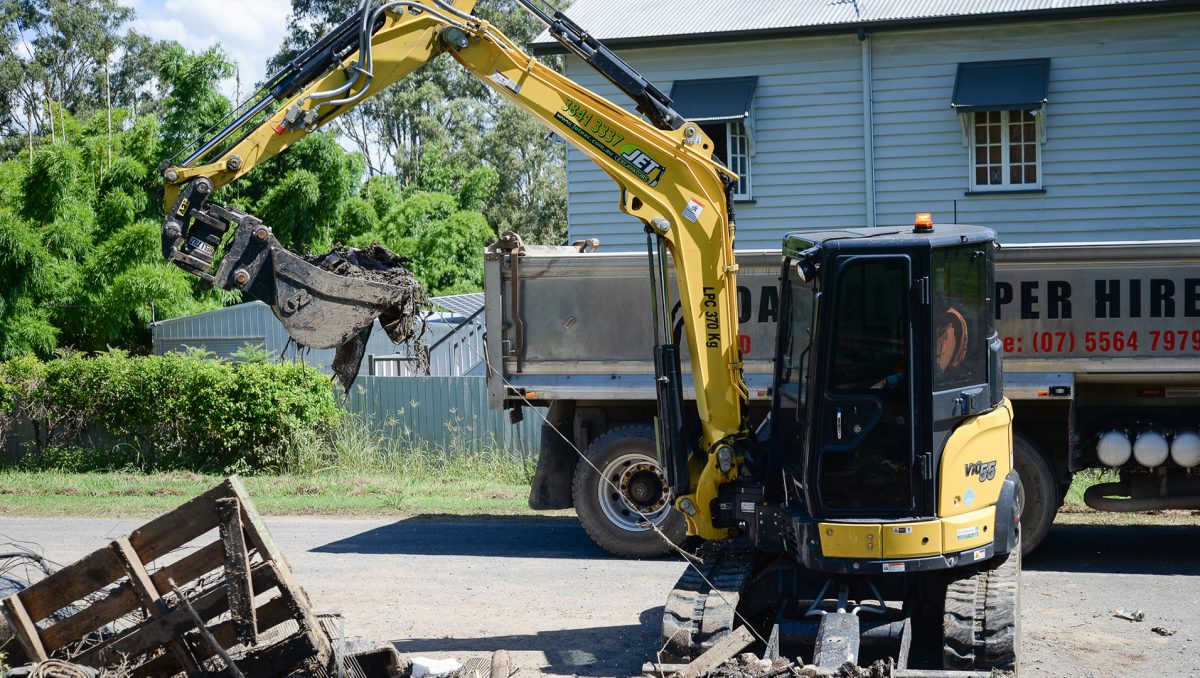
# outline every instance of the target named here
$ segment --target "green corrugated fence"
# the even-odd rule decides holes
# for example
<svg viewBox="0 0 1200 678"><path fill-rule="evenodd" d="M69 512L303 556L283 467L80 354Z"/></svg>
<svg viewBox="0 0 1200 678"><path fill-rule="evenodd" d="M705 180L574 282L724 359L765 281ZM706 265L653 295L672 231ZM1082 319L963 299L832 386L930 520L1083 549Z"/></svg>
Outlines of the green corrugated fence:
<svg viewBox="0 0 1200 678"><path fill-rule="evenodd" d="M527 408L523 422L510 424L508 411L488 409L486 379L481 377L359 377L352 389L346 406L349 411L361 415L375 428L392 435L409 437L449 449L460 449L476 451L490 447L500 447L532 457L538 454L542 419Z"/></svg>

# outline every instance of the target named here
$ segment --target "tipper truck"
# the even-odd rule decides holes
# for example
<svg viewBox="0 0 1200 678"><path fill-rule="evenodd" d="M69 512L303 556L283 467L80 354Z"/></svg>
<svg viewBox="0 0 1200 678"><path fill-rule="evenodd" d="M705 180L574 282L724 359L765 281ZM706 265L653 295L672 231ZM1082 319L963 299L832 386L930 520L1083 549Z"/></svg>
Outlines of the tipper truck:
<svg viewBox="0 0 1200 678"><path fill-rule="evenodd" d="M1200 241L1102 242L1003 245L997 255L994 302L997 327L1004 349L1004 394L1014 403L1014 461L1021 480L1023 549L1030 552L1044 538L1077 471L1108 470L1117 480L1092 486L1085 495L1087 505L1102 512L1200 508ZM685 535L654 451L655 377L649 328L637 312L645 303L648 272L646 254L606 253L595 238L567 247L524 246L514 267L511 248L492 247L485 265L488 359L500 372L488 372L492 407L548 406L546 427L529 504L535 509L574 508L587 531L599 545L620 556L646 557L667 548L646 522L646 516L663 532L679 540ZM760 419L769 411L780 297L780 252L748 251L739 254L738 303L741 347L753 418ZM950 316L938 331L952 335L965 329ZM601 473L578 458L571 445L583 450Z"/></svg>

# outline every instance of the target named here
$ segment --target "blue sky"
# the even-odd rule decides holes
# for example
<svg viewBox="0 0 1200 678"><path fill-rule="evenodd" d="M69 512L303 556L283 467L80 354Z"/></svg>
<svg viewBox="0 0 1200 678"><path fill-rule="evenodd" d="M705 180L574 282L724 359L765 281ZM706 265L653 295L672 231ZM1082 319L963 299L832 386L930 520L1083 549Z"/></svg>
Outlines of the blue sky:
<svg viewBox="0 0 1200 678"><path fill-rule="evenodd" d="M290 0L120 0L121 4L131 7L136 11L137 17L132 27L139 32L155 38L176 40L190 50L201 50L219 42L239 66L242 98L246 97L253 85L265 78L265 63L275 52L282 40L290 12ZM233 98L236 90L235 78L223 83L227 95Z"/></svg>

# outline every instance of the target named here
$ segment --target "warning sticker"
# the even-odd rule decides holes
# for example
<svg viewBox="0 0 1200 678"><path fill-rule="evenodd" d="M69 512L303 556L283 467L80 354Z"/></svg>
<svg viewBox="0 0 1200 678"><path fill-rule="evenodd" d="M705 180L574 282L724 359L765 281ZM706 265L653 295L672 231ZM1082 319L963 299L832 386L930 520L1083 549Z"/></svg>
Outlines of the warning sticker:
<svg viewBox="0 0 1200 678"><path fill-rule="evenodd" d="M981 548L973 551L973 560L977 561L981 560L985 558L987 553L987 548Z"/></svg>
<svg viewBox="0 0 1200 678"><path fill-rule="evenodd" d="M906 564L903 562L893 562L889 563L883 563L882 568L884 573L904 572L906 568Z"/></svg>
<svg viewBox="0 0 1200 678"><path fill-rule="evenodd" d="M966 540L973 539L979 536L979 530L978 526L973 526L971 527L958 529L956 535L958 540Z"/></svg>
<svg viewBox="0 0 1200 678"><path fill-rule="evenodd" d="M910 526L904 526L902 527L893 527L892 530L893 534L911 534L914 529Z"/></svg>
<svg viewBox="0 0 1200 678"><path fill-rule="evenodd" d="M682 212L682 216L686 219L694 223L698 221L700 215L705 208L705 205L695 198L691 198Z"/></svg>
<svg viewBox="0 0 1200 678"><path fill-rule="evenodd" d="M519 93L521 88L518 83L513 80L500 71L495 71L491 77L497 83L515 93Z"/></svg>

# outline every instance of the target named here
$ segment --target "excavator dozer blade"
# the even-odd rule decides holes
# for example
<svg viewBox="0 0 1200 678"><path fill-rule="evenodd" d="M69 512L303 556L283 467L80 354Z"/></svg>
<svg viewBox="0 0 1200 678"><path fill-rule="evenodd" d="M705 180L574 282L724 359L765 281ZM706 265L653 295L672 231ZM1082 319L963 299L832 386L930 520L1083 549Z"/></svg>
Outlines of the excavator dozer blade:
<svg viewBox="0 0 1200 678"><path fill-rule="evenodd" d="M378 317L395 340L396 320L402 309L411 308L420 290L414 286L400 287L369 279L330 272L290 252L279 243L269 228L259 225L249 228L244 224L236 230L234 238L214 277L214 284L226 289L241 289L267 304L292 338L301 345L320 349L340 347L372 325ZM340 268L344 274L362 271L356 265L348 263ZM338 263L336 254L323 255L321 263Z"/></svg>

